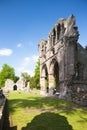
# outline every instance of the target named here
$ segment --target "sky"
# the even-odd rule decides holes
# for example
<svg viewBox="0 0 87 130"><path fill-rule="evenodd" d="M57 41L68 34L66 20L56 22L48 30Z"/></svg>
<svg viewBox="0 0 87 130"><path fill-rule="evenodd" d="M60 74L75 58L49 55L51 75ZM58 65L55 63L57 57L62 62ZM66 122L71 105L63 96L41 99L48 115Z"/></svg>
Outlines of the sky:
<svg viewBox="0 0 87 130"><path fill-rule="evenodd" d="M30 75L33 76L37 60L39 56L38 47L38 46L40 39L44 39L47 40L48 36L49 33L56 23L61 18L65 18L67 19L72 13L76 18L76 23L78 27L79 33L80 34L78 42L84 47L87 45L87 0L0 0L0 71L2 68L3 64L7 64L15 69L15 72L17 76L21 76L21 72L26 72Z"/></svg>

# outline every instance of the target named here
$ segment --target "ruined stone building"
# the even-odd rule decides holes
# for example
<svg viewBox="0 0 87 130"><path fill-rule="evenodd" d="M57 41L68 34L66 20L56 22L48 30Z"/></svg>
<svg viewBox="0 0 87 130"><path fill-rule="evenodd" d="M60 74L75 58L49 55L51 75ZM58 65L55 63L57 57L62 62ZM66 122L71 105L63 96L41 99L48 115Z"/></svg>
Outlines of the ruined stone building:
<svg viewBox="0 0 87 130"><path fill-rule="evenodd" d="M56 93L58 93L60 98L63 98L72 100L83 105L87 105L87 50L82 47L78 42L79 35L78 28L76 24L75 16L72 15L66 19L60 19L55 25L49 34L47 40L40 40L38 47L39 48L40 66L40 79L41 91L41 95L46 95L48 92L49 96L53 94L53 90L56 89Z"/></svg>
<svg viewBox="0 0 87 130"><path fill-rule="evenodd" d="M25 79L22 77L20 77L18 81L17 81L15 84L13 80L9 79L6 80L4 89L10 91L15 90L20 91L18 90L24 91L25 85Z"/></svg>

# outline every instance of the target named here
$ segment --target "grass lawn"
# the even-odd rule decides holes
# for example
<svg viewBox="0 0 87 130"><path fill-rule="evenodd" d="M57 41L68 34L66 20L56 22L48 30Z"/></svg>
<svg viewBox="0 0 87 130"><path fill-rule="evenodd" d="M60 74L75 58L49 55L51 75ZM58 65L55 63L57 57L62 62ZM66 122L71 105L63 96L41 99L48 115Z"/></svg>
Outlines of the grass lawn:
<svg viewBox="0 0 87 130"><path fill-rule="evenodd" d="M35 93L24 93L13 92L9 93L8 101L9 105L9 110L10 116L12 120L12 126L17 129L14 130L87 130L87 108L78 107L74 104L69 102L65 102L65 101L53 98L48 98L40 97L39 94Z"/></svg>

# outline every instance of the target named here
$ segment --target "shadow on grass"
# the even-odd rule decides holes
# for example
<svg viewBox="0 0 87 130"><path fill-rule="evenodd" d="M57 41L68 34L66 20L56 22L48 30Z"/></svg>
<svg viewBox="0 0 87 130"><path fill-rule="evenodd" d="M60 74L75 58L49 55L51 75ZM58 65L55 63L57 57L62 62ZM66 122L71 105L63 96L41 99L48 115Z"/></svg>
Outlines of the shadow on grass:
<svg viewBox="0 0 87 130"><path fill-rule="evenodd" d="M67 109L65 110L70 110L65 112L68 112L68 114L72 113L71 114L73 113L72 105L73 107L72 103L64 101L65 100L62 100L51 98L35 97L30 98L29 96L29 99L21 99L23 98L19 99L9 99L9 111L12 113L16 111L16 108L22 108L26 109L24 108L33 109L31 108L35 109L48 108L52 108L62 110Z"/></svg>
<svg viewBox="0 0 87 130"><path fill-rule="evenodd" d="M28 123L27 126L22 128L21 130L73 130L72 126L69 124L66 118L67 117L61 116L61 115L49 112L44 112L46 113L43 113L35 117L31 122L32 123Z"/></svg>
<svg viewBox="0 0 87 130"><path fill-rule="evenodd" d="M17 130L17 126L13 126L15 127L11 126L10 125L9 115L8 106L8 100L6 100L4 111L4 112L3 125L2 130Z"/></svg>

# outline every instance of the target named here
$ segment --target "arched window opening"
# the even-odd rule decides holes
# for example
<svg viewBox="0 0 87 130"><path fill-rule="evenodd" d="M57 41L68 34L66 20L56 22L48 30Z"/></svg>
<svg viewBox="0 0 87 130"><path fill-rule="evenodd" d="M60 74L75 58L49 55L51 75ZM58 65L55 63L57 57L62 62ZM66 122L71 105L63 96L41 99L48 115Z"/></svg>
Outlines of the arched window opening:
<svg viewBox="0 0 87 130"><path fill-rule="evenodd" d="M14 91L17 90L17 85L14 85L13 88Z"/></svg>
<svg viewBox="0 0 87 130"><path fill-rule="evenodd" d="M59 77L59 71L58 62L56 61L54 65L54 87L56 90L60 90L58 89Z"/></svg>

